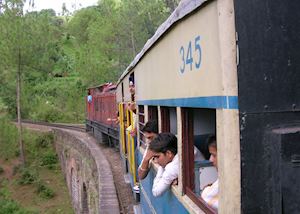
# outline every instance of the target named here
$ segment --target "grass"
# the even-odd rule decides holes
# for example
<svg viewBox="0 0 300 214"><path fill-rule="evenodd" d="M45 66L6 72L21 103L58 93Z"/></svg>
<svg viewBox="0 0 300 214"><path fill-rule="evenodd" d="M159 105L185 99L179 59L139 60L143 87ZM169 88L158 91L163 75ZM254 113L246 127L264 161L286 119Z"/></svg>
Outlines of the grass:
<svg viewBox="0 0 300 214"><path fill-rule="evenodd" d="M6 143L0 144L0 151L2 151L0 161L0 165L3 171L0 175L0 214L11 214L9 213L28 214L42 213L49 214L69 214L74 213L71 203L70 196L59 165L55 152L53 142L53 136L43 133L31 132L24 130L24 139L26 162L26 168L24 169L18 167L18 160L15 156L15 149L4 149L10 146L16 146L18 143L11 141L2 141ZM10 136L15 134L16 131L12 127L4 129L9 131L14 130L12 133L0 132L0 138L2 137L1 133L5 136Z"/></svg>

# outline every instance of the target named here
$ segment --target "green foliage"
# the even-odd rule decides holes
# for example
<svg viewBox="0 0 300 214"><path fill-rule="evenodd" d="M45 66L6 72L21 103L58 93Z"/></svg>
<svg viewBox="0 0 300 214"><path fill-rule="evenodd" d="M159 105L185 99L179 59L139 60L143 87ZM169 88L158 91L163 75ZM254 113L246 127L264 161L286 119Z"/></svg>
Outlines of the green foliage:
<svg viewBox="0 0 300 214"><path fill-rule="evenodd" d="M35 212L31 212L24 209L20 207L20 205L16 202L12 200L7 199L1 200L0 198L0 214L32 214Z"/></svg>
<svg viewBox="0 0 300 214"><path fill-rule="evenodd" d="M53 144L54 137L52 133L45 133L47 134L40 135L36 138L35 143L36 141L36 147L39 148L49 148L49 146Z"/></svg>
<svg viewBox="0 0 300 214"><path fill-rule="evenodd" d="M71 20L68 25L68 30L72 38L74 38L74 45L76 47L76 54L75 69L79 72L82 77L83 83L87 85L97 85L100 83L115 81L128 65L135 56L142 48L145 43L155 32L157 28L166 18L172 12L168 5L173 6L179 1L167 0L169 1L159 0L152 1L144 0L124 0L120 1L110 0L101 0L98 6L91 7L78 11Z"/></svg>
<svg viewBox="0 0 300 214"><path fill-rule="evenodd" d="M38 12L34 11L23 14L23 0L7 0L3 5L3 9L0 15L0 53L1 57L0 64L0 115L7 112L14 118L16 117L16 74L19 69L21 73L21 114L23 118L53 122L83 122L85 115L85 103L84 99L85 89L89 86L116 81L145 43L155 32L157 28L170 14L180 0L100 0L97 6L88 7L77 11L72 15L65 6L63 14L65 17L56 16L55 11L49 9ZM19 2L12 5L11 2Z"/></svg>
<svg viewBox="0 0 300 214"><path fill-rule="evenodd" d="M60 173L59 166L55 153L53 143L53 133L40 133L24 130L23 134L24 136L24 142L26 149L26 154L27 162L26 169L19 165L18 165L13 168L13 175L19 174L13 178L17 180L11 180L3 179L3 181L0 180L0 214L13 213L11 214L20 213L24 214L35 213L58 213L58 209L63 213L72 213L72 209L70 203L67 207L65 201L68 201L68 193L66 189L61 187L64 185L63 179ZM26 210L20 206L19 206L17 202L12 200L14 198L19 198L22 194L26 194L26 196L31 198L33 202L28 204L26 203ZM49 203L56 202L50 206L50 209L48 200L55 197L63 199L64 203L57 202L57 199ZM55 171L50 171L46 168L55 168ZM20 188L19 185L27 185L26 188ZM36 201L40 202L37 209ZM31 207L35 207L33 212ZM47 182L43 180L47 178ZM2 151L1 146L0 151Z"/></svg>
<svg viewBox="0 0 300 214"><path fill-rule="evenodd" d="M0 193L0 214L33 214L37 212L31 212L23 208L15 201L10 198L11 197L11 193L9 191L7 187L7 184L2 182L1 184Z"/></svg>
<svg viewBox="0 0 300 214"><path fill-rule="evenodd" d="M53 152L52 151L48 151L48 152L44 154L41 158L41 166L45 166L52 165L58 163L57 155Z"/></svg>
<svg viewBox="0 0 300 214"><path fill-rule="evenodd" d="M15 156L15 152L18 151L17 135L17 131L16 127L6 118L4 117L0 118L0 157L4 159L8 159L11 158Z"/></svg>
<svg viewBox="0 0 300 214"><path fill-rule="evenodd" d="M32 184L38 180L38 174L36 170L31 168L22 168L21 171L21 175L19 180L18 183L22 185L31 184Z"/></svg>
<svg viewBox="0 0 300 214"><path fill-rule="evenodd" d="M40 181L36 183L37 188L37 192L42 198L49 199L54 197L55 195L53 190L47 186L41 181Z"/></svg>

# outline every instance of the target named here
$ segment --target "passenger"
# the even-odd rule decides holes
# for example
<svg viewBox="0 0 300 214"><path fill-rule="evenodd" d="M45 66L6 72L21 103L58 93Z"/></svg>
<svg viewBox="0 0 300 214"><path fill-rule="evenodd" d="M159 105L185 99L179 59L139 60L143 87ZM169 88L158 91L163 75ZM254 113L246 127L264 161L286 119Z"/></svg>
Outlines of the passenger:
<svg viewBox="0 0 300 214"><path fill-rule="evenodd" d="M205 187L201 194L201 196L208 205L209 205L216 210L218 209L218 180L220 179L217 179L214 183ZM210 154L210 160L216 168L218 171L217 160L217 146L216 137L214 136L210 136L208 139L208 146Z"/></svg>
<svg viewBox="0 0 300 214"><path fill-rule="evenodd" d="M138 168L138 175L139 179L143 179L147 176L150 169L151 164L149 163L152 161L153 153L152 151L148 149L149 145L150 142L157 136L158 132L158 125L156 121L148 121L145 125L141 131L143 132L146 142L146 149L144 153L144 155L140 165ZM194 145L194 157L195 161L199 161L204 160L204 158L200 151ZM172 183L175 185L177 184L177 179L176 181Z"/></svg>
<svg viewBox="0 0 300 214"><path fill-rule="evenodd" d="M131 94L135 94L135 87L133 81L130 81L129 86L129 90Z"/></svg>
<svg viewBox="0 0 300 214"><path fill-rule="evenodd" d="M88 103L92 103L92 94L91 96L90 91L88 91L88 94L87 99Z"/></svg>
<svg viewBox="0 0 300 214"><path fill-rule="evenodd" d="M177 152L177 139L175 135L171 133L159 133L155 139L150 143L149 148L153 153L153 157L155 162L160 165L157 172L156 176L153 182L152 192L155 197L162 195L170 186L174 180L178 178L179 170L179 162Z"/></svg>
<svg viewBox="0 0 300 214"><path fill-rule="evenodd" d="M150 163L152 159L153 155L153 153L152 151L148 149L149 145L149 144L158 134L158 125L156 121L148 121L142 129L141 131L143 132L145 138L146 144L146 149L144 153L143 160L142 160L140 165L138 168L138 176L140 180L144 179L147 175L150 169Z"/></svg>
<svg viewBox="0 0 300 214"><path fill-rule="evenodd" d="M129 102L127 106L128 109L132 111L133 115L132 114L133 119L133 123L128 127L127 127L126 131L128 131L132 137L135 137L137 132L136 126L138 125L136 123L137 119L136 110L136 106L134 102Z"/></svg>

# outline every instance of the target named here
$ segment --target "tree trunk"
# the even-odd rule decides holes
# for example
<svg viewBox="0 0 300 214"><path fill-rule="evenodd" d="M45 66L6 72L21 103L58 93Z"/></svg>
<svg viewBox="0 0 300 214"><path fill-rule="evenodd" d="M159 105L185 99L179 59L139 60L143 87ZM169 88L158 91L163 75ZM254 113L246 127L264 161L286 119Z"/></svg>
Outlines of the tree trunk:
<svg viewBox="0 0 300 214"><path fill-rule="evenodd" d="M132 46L133 58L133 60L136 54L136 51L134 38L133 29L131 32L131 40Z"/></svg>
<svg viewBox="0 0 300 214"><path fill-rule="evenodd" d="M20 96L21 86L21 53L19 48L18 53L18 63L17 80L17 112L18 130L18 137L20 152L20 157L21 163L24 167L25 165L25 158L23 141L22 136L22 131L21 114Z"/></svg>

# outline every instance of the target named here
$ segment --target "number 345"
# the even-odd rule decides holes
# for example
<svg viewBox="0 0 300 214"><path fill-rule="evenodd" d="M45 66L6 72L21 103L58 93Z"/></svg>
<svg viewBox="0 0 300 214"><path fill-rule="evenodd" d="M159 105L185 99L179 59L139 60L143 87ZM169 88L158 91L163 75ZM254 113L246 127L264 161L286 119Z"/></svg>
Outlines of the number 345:
<svg viewBox="0 0 300 214"><path fill-rule="evenodd" d="M194 65L196 69L199 69L201 64L201 51L200 40L200 36L197 36L194 41L194 45L192 49L192 41L189 41L187 49L187 51L185 54L185 49L182 45L179 51L182 61L180 68L180 72L183 73L185 72L186 64L188 68L188 64L191 72L193 65ZM196 58L194 63L193 53L196 52L195 56Z"/></svg>

